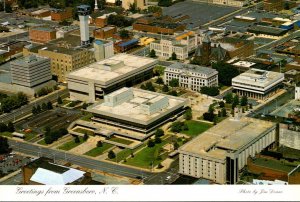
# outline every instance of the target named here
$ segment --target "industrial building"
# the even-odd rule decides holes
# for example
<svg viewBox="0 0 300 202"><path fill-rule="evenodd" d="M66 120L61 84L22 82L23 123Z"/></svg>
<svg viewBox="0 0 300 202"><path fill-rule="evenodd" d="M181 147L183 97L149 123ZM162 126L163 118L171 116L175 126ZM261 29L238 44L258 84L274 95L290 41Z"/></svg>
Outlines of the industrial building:
<svg viewBox="0 0 300 202"><path fill-rule="evenodd" d="M98 99L102 99L105 94L109 93L126 86L131 86L140 82L148 79L152 77L153 71L154 66L157 64L157 60L149 58L138 56L126 54L118 54L109 58L89 65L85 67L75 71L71 72L68 76L68 87L70 91L70 98L74 100L78 100L90 102L94 102Z"/></svg>
<svg viewBox="0 0 300 202"><path fill-rule="evenodd" d="M206 67L195 65L180 63L176 63L167 67L164 72L164 83L167 84L173 79L178 79L179 83L179 86L185 88L195 91L199 92L201 88L201 87L206 86L218 86L218 72L214 69Z"/></svg>
<svg viewBox="0 0 300 202"><path fill-rule="evenodd" d="M175 33L175 36L170 39L163 39L155 41L151 43L150 44L150 50L154 50L156 54L159 58L168 59L172 56L172 53L175 53L178 59L183 60L188 58L188 54L195 50L196 48L200 43L200 38L195 32L191 31L187 32L185 32L178 34Z"/></svg>
<svg viewBox="0 0 300 202"><path fill-rule="evenodd" d="M203 178L211 180L219 184L236 184L239 179L239 172L247 163L247 157L252 156L266 148L270 148L278 144L279 144L279 127L274 123L245 117L239 118L240 115L236 115L235 118L228 118L203 133L179 148L179 173L198 178ZM239 109L235 109L236 113L237 114L241 113Z"/></svg>
<svg viewBox="0 0 300 202"><path fill-rule="evenodd" d="M175 119L184 112L185 108L188 104L186 99L143 90L134 88L128 88L124 87L105 96L103 103L96 103L86 109L95 116L92 119L93 121L132 131L144 134L144 138L158 127L167 122Z"/></svg>
<svg viewBox="0 0 300 202"><path fill-rule="evenodd" d="M30 29L29 33L29 37L31 41L39 43L46 43L52 40L56 39L56 30L48 27L36 27L31 29Z"/></svg>
<svg viewBox="0 0 300 202"><path fill-rule="evenodd" d="M232 85L234 90L237 94L241 96L245 96L256 99L263 100L271 96L276 93L282 84L282 83L284 79L284 75L285 74L276 72L268 71L253 68L237 76L232 79Z"/></svg>

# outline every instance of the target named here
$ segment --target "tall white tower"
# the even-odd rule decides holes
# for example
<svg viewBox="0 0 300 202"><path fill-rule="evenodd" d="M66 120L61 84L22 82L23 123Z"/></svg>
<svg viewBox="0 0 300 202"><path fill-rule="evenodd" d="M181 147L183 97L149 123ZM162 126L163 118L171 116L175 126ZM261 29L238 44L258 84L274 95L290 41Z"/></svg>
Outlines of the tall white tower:
<svg viewBox="0 0 300 202"><path fill-rule="evenodd" d="M79 5L81 6L77 6L77 10L80 22L80 26L81 44L82 46L90 43L89 36L89 27L88 25L89 15L91 12L91 7L88 5Z"/></svg>
<svg viewBox="0 0 300 202"><path fill-rule="evenodd" d="M98 11L99 10L97 2L97 0L95 0L94 12Z"/></svg>

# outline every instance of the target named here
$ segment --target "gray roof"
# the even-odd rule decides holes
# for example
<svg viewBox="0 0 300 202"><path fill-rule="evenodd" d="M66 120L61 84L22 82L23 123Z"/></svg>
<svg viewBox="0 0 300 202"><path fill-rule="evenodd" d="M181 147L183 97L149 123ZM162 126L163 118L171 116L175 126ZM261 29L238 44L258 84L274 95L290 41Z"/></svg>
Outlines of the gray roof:
<svg viewBox="0 0 300 202"><path fill-rule="evenodd" d="M178 69L182 70L183 69L187 70L191 72L193 72L209 75L214 73L217 71L214 69L210 68L197 65L188 64L180 63L176 62L178 63L175 63L169 66L168 68Z"/></svg>

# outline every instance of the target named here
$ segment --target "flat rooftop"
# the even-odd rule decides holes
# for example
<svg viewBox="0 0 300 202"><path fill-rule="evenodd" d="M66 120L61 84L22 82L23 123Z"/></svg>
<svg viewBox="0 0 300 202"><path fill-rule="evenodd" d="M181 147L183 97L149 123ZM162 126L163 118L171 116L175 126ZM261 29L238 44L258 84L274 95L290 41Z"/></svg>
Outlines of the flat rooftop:
<svg viewBox="0 0 300 202"><path fill-rule="evenodd" d="M180 147L178 151L190 153L197 155L204 156L221 160L225 160L227 152L232 151L236 151L248 144L265 132L274 127L275 127L275 123L264 121L246 117L242 117L240 120L236 120L228 118L203 133L189 142Z"/></svg>
<svg viewBox="0 0 300 202"><path fill-rule="evenodd" d="M28 55L30 56L26 56L15 60L11 62L11 64L24 66L29 67L33 66L32 65L32 64L39 63L41 61L48 60L47 58L41 57L34 55Z"/></svg>
<svg viewBox="0 0 300 202"><path fill-rule="evenodd" d="M199 73L207 75L207 76L218 73L215 69L210 68L197 65L187 64L177 62L171 65L166 68L166 71L169 71L175 69L180 71L185 71Z"/></svg>
<svg viewBox="0 0 300 202"><path fill-rule="evenodd" d="M81 80L90 81L94 81L94 82L102 85L106 85L122 78L128 77L143 70L155 65L157 62L157 60L145 57L138 56L126 54L117 54L107 59L97 62L91 64L78 70L74 71L69 74L68 78L72 79L72 78Z"/></svg>
<svg viewBox="0 0 300 202"><path fill-rule="evenodd" d="M133 97L126 101L115 106L110 106L105 103L96 103L88 108L87 110L92 113L97 114L113 117L124 120L142 124L147 125L161 117L172 112L173 111L187 104L187 100L186 99L162 94L154 92L148 91L143 90L135 88L122 88L108 95L109 96L114 96L123 92L131 89L133 93ZM168 105L162 108L162 109L151 114L147 114L143 113L143 106L152 104L158 102L163 98L167 98Z"/></svg>
<svg viewBox="0 0 300 202"><path fill-rule="evenodd" d="M284 79L284 74L282 73L275 72L271 71L267 71L253 68L237 76L232 79L232 82L239 83L245 85L252 85L259 86L265 88L269 86L278 82L279 81Z"/></svg>

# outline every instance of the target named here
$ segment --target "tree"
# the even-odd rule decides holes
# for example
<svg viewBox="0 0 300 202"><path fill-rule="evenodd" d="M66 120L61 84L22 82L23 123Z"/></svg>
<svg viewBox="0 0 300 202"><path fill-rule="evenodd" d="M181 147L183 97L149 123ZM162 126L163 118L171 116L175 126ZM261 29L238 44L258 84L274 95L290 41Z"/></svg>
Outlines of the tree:
<svg viewBox="0 0 300 202"><path fill-rule="evenodd" d="M227 93L224 98L225 98L225 100L227 104L231 104L233 100L233 98L232 93Z"/></svg>
<svg viewBox="0 0 300 202"><path fill-rule="evenodd" d="M285 2L284 4L284 8L285 10L289 10L290 8L290 6L288 2Z"/></svg>
<svg viewBox="0 0 300 202"><path fill-rule="evenodd" d="M154 49L153 48L150 52L149 56L152 58L155 58L156 57L156 53Z"/></svg>
<svg viewBox="0 0 300 202"><path fill-rule="evenodd" d="M129 5L129 7L128 11L133 12L131 13L136 13L137 12L137 8L136 3L133 3Z"/></svg>
<svg viewBox="0 0 300 202"><path fill-rule="evenodd" d="M32 114L34 115L38 114L37 109L34 105L32 109Z"/></svg>
<svg viewBox="0 0 300 202"><path fill-rule="evenodd" d="M164 92L168 92L169 90L169 89L168 85L164 84L166 85L163 85L162 90Z"/></svg>
<svg viewBox="0 0 300 202"><path fill-rule="evenodd" d="M116 154L112 151L114 150L110 150L108 154L108 158L111 159L112 159L116 158Z"/></svg>
<svg viewBox="0 0 300 202"><path fill-rule="evenodd" d="M179 80L174 78L169 81L169 85L172 87L178 87L179 85Z"/></svg>
<svg viewBox="0 0 300 202"><path fill-rule="evenodd" d="M209 105L208 113L209 112L210 113L214 113L214 105L213 104Z"/></svg>
<svg viewBox="0 0 300 202"><path fill-rule="evenodd" d="M147 82L145 88L146 86L146 89L150 91L155 92L155 89L152 83L153 82Z"/></svg>
<svg viewBox="0 0 300 202"><path fill-rule="evenodd" d="M83 103L82 105L82 109L87 109L88 105L87 103Z"/></svg>
<svg viewBox="0 0 300 202"><path fill-rule="evenodd" d="M130 26L132 25L132 21L131 20L127 20L123 15L119 15L120 14L116 15L109 15L109 17L107 19L107 23L110 25L114 25L118 27L125 27Z"/></svg>
<svg viewBox="0 0 300 202"><path fill-rule="evenodd" d="M44 140L46 144L52 144L53 143L53 139L52 134L49 130L49 132L46 132L44 136Z"/></svg>
<svg viewBox="0 0 300 202"><path fill-rule="evenodd" d="M59 25L66 26L70 26L72 23L66 20L62 20L64 21L59 22Z"/></svg>
<svg viewBox="0 0 300 202"><path fill-rule="evenodd" d="M76 143L80 143L80 140L78 136L75 136L74 139L75 144Z"/></svg>
<svg viewBox="0 0 300 202"><path fill-rule="evenodd" d="M155 142L153 140L149 140L147 144L148 148L149 146L150 148L155 146Z"/></svg>
<svg viewBox="0 0 300 202"><path fill-rule="evenodd" d="M248 101L247 96L242 96L241 100L240 104L241 102L241 106L247 106L248 105Z"/></svg>
<svg viewBox="0 0 300 202"><path fill-rule="evenodd" d="M43 103L42 106L42 111L46 111L48 108L46 103Z"/></svg>
<svg viewBox="0 0 300 202"><path fill-rule="evenodd" d="M164 131L161 129L157 129L155 133L155 137L162 137L164 135Z"/></svg>
<svg viewBox="0 0 300 202"><path fill-rule="evenodd" d="M227 63L222 62L212 63L212 67L218 71L218 77L219 83L220 83L227 86L231 86L232 78L233 78L239 75L239 71L231 65Z"/></svg>
<svg viewBox="0 0 300 202"><path fill-rule="evenodd" d="M169 95L174 96L178 96L178 94L176 90L173 90L169 92Z"/></svg>
<svg viewBox="0 0 300 202"><path fill-rule="evenodd" d="M233 99L233 103L231 103L235 106L239 105L239 96L236 94Z"/></svg>
<svg viewBox="0 0 300 202"><path fill-rule="evenodd" d="M178 142L174 142L176 143L173 143L174 150L176 150L180 147L179 146Z"/></svg>
<svg viewBox="0 0 300 202"><path fill-rule="evenodd" d="M171 58L173 60L177 60L177 56L175 52L173 52Z"/></svg>
<svg viewBox="0 0 300 202"><path fill-rule="evenodd" d="M0 154L5 154L10 152L11 150L9 147L8 140L7 138L0 136Z"/></svg>
<svg viewBox="0 0 300 202"><path fill-rule="evenodd" d="M183 123L178 121L173 123L172 123L171 127L171 131L174 132L178 133L182 131Z"/></svg>
<svg viewBox="0 0 300 202"><path fill-rule="evenodd" d="M2 26L0 26L0 33L3 32L9 32L9 28Z"/></svg>
<svg viewBox="0 0 300 202"><path fill-rule="evenodd" d="M7 130L7 125L3 123L0 123L0 132L6 132Z"/></svg>
<svg viewBox="0 0 300 202"><path fill-rule="evenodd" d="M41 106L39 105L37 105L36 109L37 113L41 113L42 111Z"/></svg>
<svg viewBox="0 0 300 202"><path fill-rule="evenodd" d="M162 142L161 138L159 137L155 137L155 143L158 144Z"/></svg>
<svg viewBox="0 0 300 202"><path fill-rule="evenodd" d="M219 94L219 90L218 87L213 86L211 87L203 86L202 88L201 86L200 93L205 94L211 96L215 96Z"/></svg>
<svg viewBox="0 0 300 202"><path fill-rule="evenodd" d="M207 112L203 114L203 119L208 121L212 121L211 122L214 120L215 115L212 113Z"/></svg>
<svg viewBox="0 0 300 202"><path fill-rule="evenodd" d="M188 108L184 114L184 118L187 120L191 120L192 118L192 111L189 107L189 110Z"/></svg>
<svg viewBox="0 0 300 202"><path fill-rule="evenodd" d="M12 8L10 4L6 4L5 8L5 12L8 13L12 13Z"/></svg>
<svg viewBox="0 0 300 202"><path fill-rule="evenodd" d="M218 117L221 117L222 115L220 110L218 110Z"/></svg>
<svg viewBox="0 0 300 202"><path fill-rule="evenodd" d="M47 109L49 110L53 109L52 103L49 101L47 104Z"/></svg>
<svg viewBox="0 0 300 202"><path fill-rule="evenodd" d="M162 8L158 6L149 6L147 10L148 13L161 13L162 12Z"/></svg>
<svg viewBox="0 0 300 202"><path fill-rule="evenodd" d="M97 143L97 147L102 147L103 145L102 141L98 141Z"/></svg>
<svg viewBox="0 0 300 202"><path fill-rule="evenodd" d="M222 108L226 107L225 106L225 103L222 101L219 102L219 107Z"/></svg>
<svg viewBox="0 0 300 202"><path fill-rule="evenodd" d="M252 109L253 107L252 103L249 103L249 109Z"/></svg>
<svg viewBox="0 0 300 202"><path fill-rule="evenodd" d="M147 90L145 85L143 83L140 87L141 89L146 90Z"/></svg>
<svg viewBox="0 0 300 202"><path fill-rule="evenodd" d="M124 29L123 29L119 31L119 35L122 39L126 39L129 38L129 31Z"/></svg>
<svg viewBox="0 0 300 202"><path fill-rule="evenodd" d="M60 104L64 103L63 102L61 97L59 96L57 99L57 103Z"/></svg>
<svg viewBox="0 0 300 202"><path fill-rule="evenodd" d="M90 137L86 134L88 133L85 133L83 139L84 141L88 141L86 140Z"/></svg>
<svg viewBox="0 0 300 202"><path fill-rule="evenodd" d="M157 84L164 84L164 82L162 78L160 77L158 77L156 81Z"/></svg>
<svg viewBox="0 0 300 202"><path fill-rule="evenodd" d="M221 111L222 117L226 117L227 115L225 107L224 109L223 107Z"/></svg>
<svg viewBox="0 0 300 202"><path fill-rule="evenodd" d="M10 121L7 125L7 131L10 132L14 132L15 130L14 124L11 122Z"/></svg>

